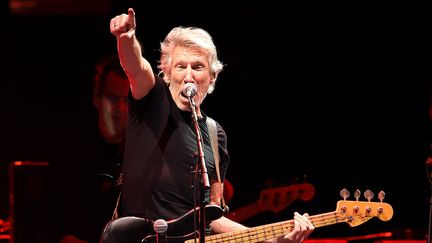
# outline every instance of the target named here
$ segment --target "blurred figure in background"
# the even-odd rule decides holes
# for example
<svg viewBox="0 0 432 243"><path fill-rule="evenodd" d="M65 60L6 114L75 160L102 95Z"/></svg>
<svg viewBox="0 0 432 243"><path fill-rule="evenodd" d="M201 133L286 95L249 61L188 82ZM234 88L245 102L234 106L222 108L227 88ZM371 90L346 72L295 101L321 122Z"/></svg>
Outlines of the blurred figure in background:
<svg viewBox="0 0 432 243"><path fill-rule="evenodd" d="M92 100L97 112L97 132L90 146L83 155L85 159L78 161L81 163L78 168L78 180L74 180L73 190L74 194L68 195L63 199L65 216L64 221L65 227L62 231L61 243L97 243L105 223L111 219L117 201L120 171L123 157L125 129L128 115L127 97L129 88L129 82L119 62L117 55L107 55L97 63L93 83L93 95ZM75 173L66 172L70 175Z"/></svg>

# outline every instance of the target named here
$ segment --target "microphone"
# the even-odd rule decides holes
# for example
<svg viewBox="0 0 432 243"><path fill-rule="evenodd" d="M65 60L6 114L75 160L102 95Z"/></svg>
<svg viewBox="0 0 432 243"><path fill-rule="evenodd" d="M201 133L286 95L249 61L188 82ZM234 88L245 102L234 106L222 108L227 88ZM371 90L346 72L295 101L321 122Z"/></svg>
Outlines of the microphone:
<svg viewBox="0 0 432 243"><path fill-rule="evenodd" d="M195 95L197 91L197 86L193 83L186 83L182 91L182 95L187 98L193 98Z"/></svg>
<svg viewBox="0 0 432 243"><path fill-rule="evenodd" d="M153 225L153 228L156 233L156 243L167 243L167 237L166 232L168 228L168 225L166 221L162 219L159 219L155 221Z"/></svg>

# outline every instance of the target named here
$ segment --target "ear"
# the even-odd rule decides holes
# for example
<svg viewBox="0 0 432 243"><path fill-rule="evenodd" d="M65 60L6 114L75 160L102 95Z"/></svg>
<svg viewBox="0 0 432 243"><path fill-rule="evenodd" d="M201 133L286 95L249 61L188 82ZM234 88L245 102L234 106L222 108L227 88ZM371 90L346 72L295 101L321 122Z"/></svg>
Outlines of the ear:
<svg viewBox="0 0 432 243"><path fill-rule="evenodd" d="M94 94L93 97L93 105L97 108L99 109L100 107L100 95Z"/></svg>
<svg viewBox="0 0 432 243"><path fill-rule="evenodd" d="M210 80L210 86L213 86L214 88L216 80L215 78L214 78Z"/></svg>
<svg viewBox="0 0 432 243"><path fill-rule="evenodd" d="M217 76L219 74L217 74L213 72L211 75L212 79L211 79L210 83L213 84L216 82Z"/></svg>
<svg viewBox="0 0 432 243"><path fill-rule="evenodd" d="M213 74L212 77L210 81L210 85L214 85L216 81L216 78Z"/></svg>

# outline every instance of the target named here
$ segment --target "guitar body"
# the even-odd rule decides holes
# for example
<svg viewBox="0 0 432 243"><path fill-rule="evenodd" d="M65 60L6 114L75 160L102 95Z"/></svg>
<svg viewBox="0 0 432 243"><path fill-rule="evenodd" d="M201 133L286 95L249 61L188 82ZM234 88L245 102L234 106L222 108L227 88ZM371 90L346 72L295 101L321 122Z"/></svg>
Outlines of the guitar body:
<svg viewBox="0 0 432 243"><path fill-rule="evenodd" d="M127 217L122 217L111 221L106 225L101 237L101 243L139 243L143 242L156 243L157 239L156 235L153 229L153 225L154 221L138 217L129 216ZM166 234L169 243L184 242L189 239L192 239L199 234L195 234L191 229L194 224L194 217L198 226L199 218L198 208L195 214L195 210L191 210L177 219L167 221L168 227ZM206 216L206 220L209 222L222 217L223 213L222 209L218 206L214 205L208 205L205 210Z"/></svg>
<svg viewBox="0 0 432 243"><path fill-rule="evenodd" d="M188 240L193 240L196 235L197 239L198 239L199 235L198 231L196 234L192 233L186 235L174 236L167 236L167 241L166 243L182 243L186 242ZM150 235L148 236L147 236L141 241L139 242L146 243L158 243L156 235ZM166 242L162 241L159 241L162 242Z"/></svg>

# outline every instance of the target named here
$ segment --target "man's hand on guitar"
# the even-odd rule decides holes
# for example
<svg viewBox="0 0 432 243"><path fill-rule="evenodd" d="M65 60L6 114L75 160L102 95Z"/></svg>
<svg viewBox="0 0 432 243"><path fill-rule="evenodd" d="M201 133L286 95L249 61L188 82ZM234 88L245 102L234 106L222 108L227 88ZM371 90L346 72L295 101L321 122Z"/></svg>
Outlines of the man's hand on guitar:
<svg viewBox="0 0 432 243"><path fill-rule="evenodd" d="M298 243L302 242L306 239L307 239L314 229L313 225L309 219L309 215L307 213L302 215L295 211L294 216L294 229L289 233L283 237L277 238L277 242L280 243Z"/></svg>
<svg viewBox="0 0 432 243"><path fill-rule="evenodd" d="M306 213L302 215L295 211L294 215L293 224L294 222L293 227L288 234L284 235L284 236L269 240L264 241L264 243L300 243L307 239L314 229L315 228L312 223L309 219L309 215Z"/></svg>

